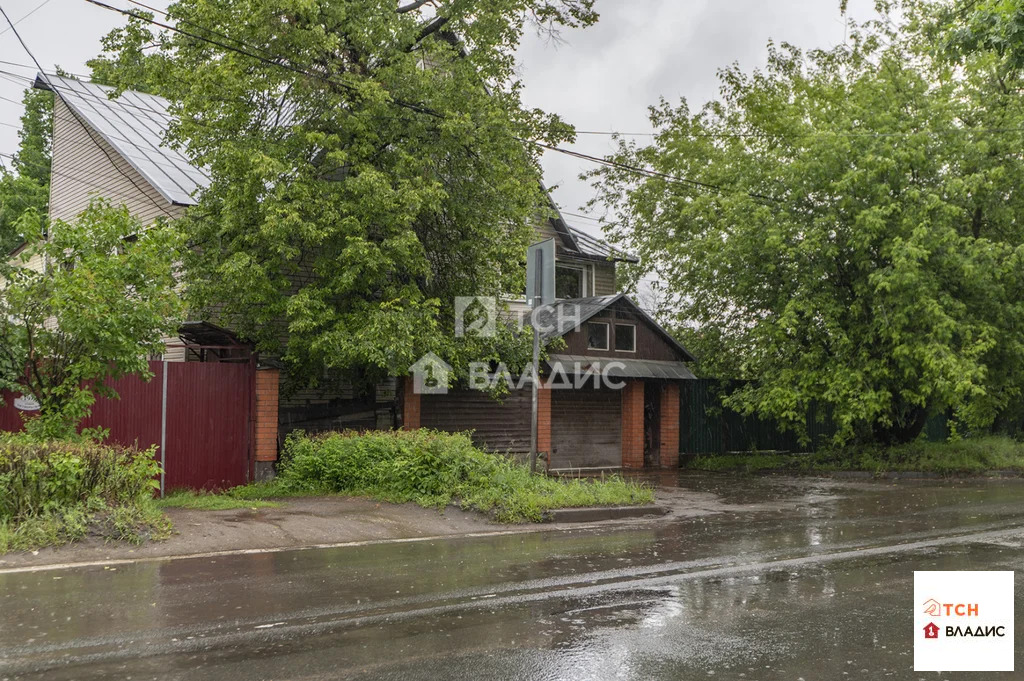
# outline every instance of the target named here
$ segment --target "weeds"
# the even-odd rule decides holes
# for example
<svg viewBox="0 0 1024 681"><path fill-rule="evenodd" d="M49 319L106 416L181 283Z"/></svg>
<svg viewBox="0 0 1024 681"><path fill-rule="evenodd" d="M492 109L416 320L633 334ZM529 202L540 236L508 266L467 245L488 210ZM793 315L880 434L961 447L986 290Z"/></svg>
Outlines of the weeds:
<svg viewBox="0 0 1024 681"><path fill-rule="evenodd" d="M427 507L442 508L453 503L462 507L490 513L501 522L540 521L547 510L570 507L644 504L653 502L653 493L648 487L613 476L600 480L566 480L531 474L526 466L475 448L466 433L452 434L422 429L408 432L334 433L312 437L294 434L288 438L279 477L270 483L261 483L229 490L225 495L239 499L264 499L271 497L334 493L359 495L396 503L414 502Z"/></svg>
<svg viewBox="0 0 1024 681"><path fill-rule="evenodd" d="M875 446L853 447L807 454L740 454L699 456L689 468L710 471L765 472L770 471L805 473L843 471L864 471L878 474L889 472L924 472L945 475L962 475L979 474L996 470L1024 472L1024 444L1006 436L987 436L944 442L917 441L890 447Z"/></svg>

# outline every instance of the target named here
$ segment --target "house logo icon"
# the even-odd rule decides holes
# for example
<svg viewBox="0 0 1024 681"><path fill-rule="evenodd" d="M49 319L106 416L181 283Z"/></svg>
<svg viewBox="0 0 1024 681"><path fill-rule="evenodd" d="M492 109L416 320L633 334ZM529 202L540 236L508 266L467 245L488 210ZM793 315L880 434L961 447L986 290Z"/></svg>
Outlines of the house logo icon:
<svg viewBox="0 0 1024 681"><path fill-rule="evenodd" d="M497 301L494 297L476 296L456 296L455 301L455 337L474 336L487 338L494 337L496 333Z"/></svg>
<svg viewBox="0 0 1024 681"><path fill-rule="evenodd" d="M939 627L935 623L931 622L924 627L925 639L937 639L939 632Z"/></svg>
<svg viewBox="0 0 1024 681"><path fill-rule="evenodd" d="M417 394L448 394L448 382L452 367L434 353L428 352L415 363L409 367L409 372L413 374L413 392Z"/></svg>
<svg viewBox="0 0 1024 681"><path fill-rule="evenodd" d="M924 603L924 613L931 616L936 617L941 616L941 604L935 599L931 598Z"/></svg>

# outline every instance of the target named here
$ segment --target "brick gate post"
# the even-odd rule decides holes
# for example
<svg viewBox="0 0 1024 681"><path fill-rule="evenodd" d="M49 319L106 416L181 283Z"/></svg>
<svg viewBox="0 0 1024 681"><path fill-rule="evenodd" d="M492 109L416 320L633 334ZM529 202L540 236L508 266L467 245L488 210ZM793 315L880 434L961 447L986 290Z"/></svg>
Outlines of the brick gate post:
<svg viewBox="0 0 1024 681"><path fill-rule="evenodd" d="M660 467L670 469L679 467L680 387L677 382L670 382L665 384L661 399L660 412Z"/></svg>
<svg viewBox="0 0 1024 681"><path fill-rule="evenodd" d="M261 480L273 476L273 463L278 459L278 417L280 370L271 366L257 369L255 377L255 441L256 479Z"/></svg>
<svg viewBox="0 0 1024 681"><path fill-rule="evenodd" d="M412 430L420 428L421 424L421 395L414 391L414 382L412 378L407 376L403 378L402 383L403 387L402 406L402 429L407 430Z"/></svg>
<svg viewBox="0 0 1024 681"><path fill-rule="evenodd" d="M641 469L644 465L644 381L637 379L629 379L622 390L621 411L621 464L624 469Z"/></svg>

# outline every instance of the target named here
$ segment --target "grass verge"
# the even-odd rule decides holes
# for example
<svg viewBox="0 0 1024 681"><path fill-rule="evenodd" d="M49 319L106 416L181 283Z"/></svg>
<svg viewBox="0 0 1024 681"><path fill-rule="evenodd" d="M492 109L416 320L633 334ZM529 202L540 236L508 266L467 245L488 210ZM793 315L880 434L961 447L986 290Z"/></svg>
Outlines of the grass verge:
<svg viewBox="0 0 1024 681"><path fill-rule="evenodd" d="M416 431L379 432L362 434L334 433L311 437L296 433L287 441L277 479L268 483L258 483L228 490L220 496L239 501L265 500L291 496L338 494L364 496L395 503L414 502L427 507L443 508L450 504L491 514L497 521L510 523L542 521L545 511L559 508L650 504L655 499L650 487L615 476L595 480L559 479L531 474L526 466L475 448L466 433L453 434L421 429Z"/></svg>
<svg viewBox="0 0 1024 681"><path fill-rule="evenodd" d="M1024 443L1002 436L987 436L947 442L918 441L890 447L874 446L854 447L804 454L738 454L699 456L687 467L691 469L718 472L776 472L809 473L859 471L879 474L891 472L923 472L950 476L983 474L992 471L1012 471L1024 473Z"/></svg>
<svg viewBox="0 0 1024 681"><path fill-rule="evenodd" d="M155 504L160 508L180 508L211 511L249 508L280 507L280 503L257 498L245 499L230 494L206 492L187 489L180 489L172 492L161 499L156 500Z"/></svg>

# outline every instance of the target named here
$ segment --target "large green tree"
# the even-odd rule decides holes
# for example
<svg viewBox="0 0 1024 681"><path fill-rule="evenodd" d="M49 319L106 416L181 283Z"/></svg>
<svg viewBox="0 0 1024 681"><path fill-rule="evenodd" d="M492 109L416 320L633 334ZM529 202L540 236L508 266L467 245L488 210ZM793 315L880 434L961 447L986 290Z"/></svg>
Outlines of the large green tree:
<svg viewBox="0 0 1024 681"><path fill-rule="evenodd" d="M49 194L50 170L50 149L53 93L39 90L27 89L23 99L24 107L19 134L20 144L10 163L0 163L0 257L6 256L9 251L23 242L27 235L38 231L46 217Z"/></svg>
<svg viewBox="0 0 1024 681"><path fill-rule="evenodd" d="M619 218L609 229L614 239L628 242L674 295L665 312L672 315L709 376L756 379L729 399L735 408L774 417L800 430L809 406L815 402L832 412L838 428L837 440L903 441L918 435L928 414L952 409L967 426L981 427L1020 402L1024 363L1024 238L1021 147L1024 142L1024 103L995 59L971 59L956 68L933 56L922 34L881 23L855 29L846 46L805 53L789 45L771 46L767 68L747 74L734 66L721 71L721 98L696 111L664 102L650 111L658 136L649 147L623 143L614 160L633 166L647 166L670 177L641 178L613 167L593 174L602 201L613 207Z"/></svg>
<svg viewBox="0 0 1024 681"><path fill-rule="evenodd" d="M467 360L520 352L528 346L504 331L496 341L452 338L454 296L495 295L522 290L525 249L532 235L531 223L544 209L539 184L538 149L522 140L556 143L570 137L571 129L556 117L524 106L513 53L529 24L548 30L593 23L592 0L412 0L399 6L392 0L181 0L169 7L169 18L181 31L154 32L145 20L136 20L107 38L103 78L129 87L140 81L170 99L176 119L170 138L211 175L211 184L182 224L194 248L187 263L189 295L196 308L214 309L221 320L266 350L283 350L294 375L318 376L326 369L369 370L373 375L402 374L423 352L434 351L461 368Z"/></svg>

